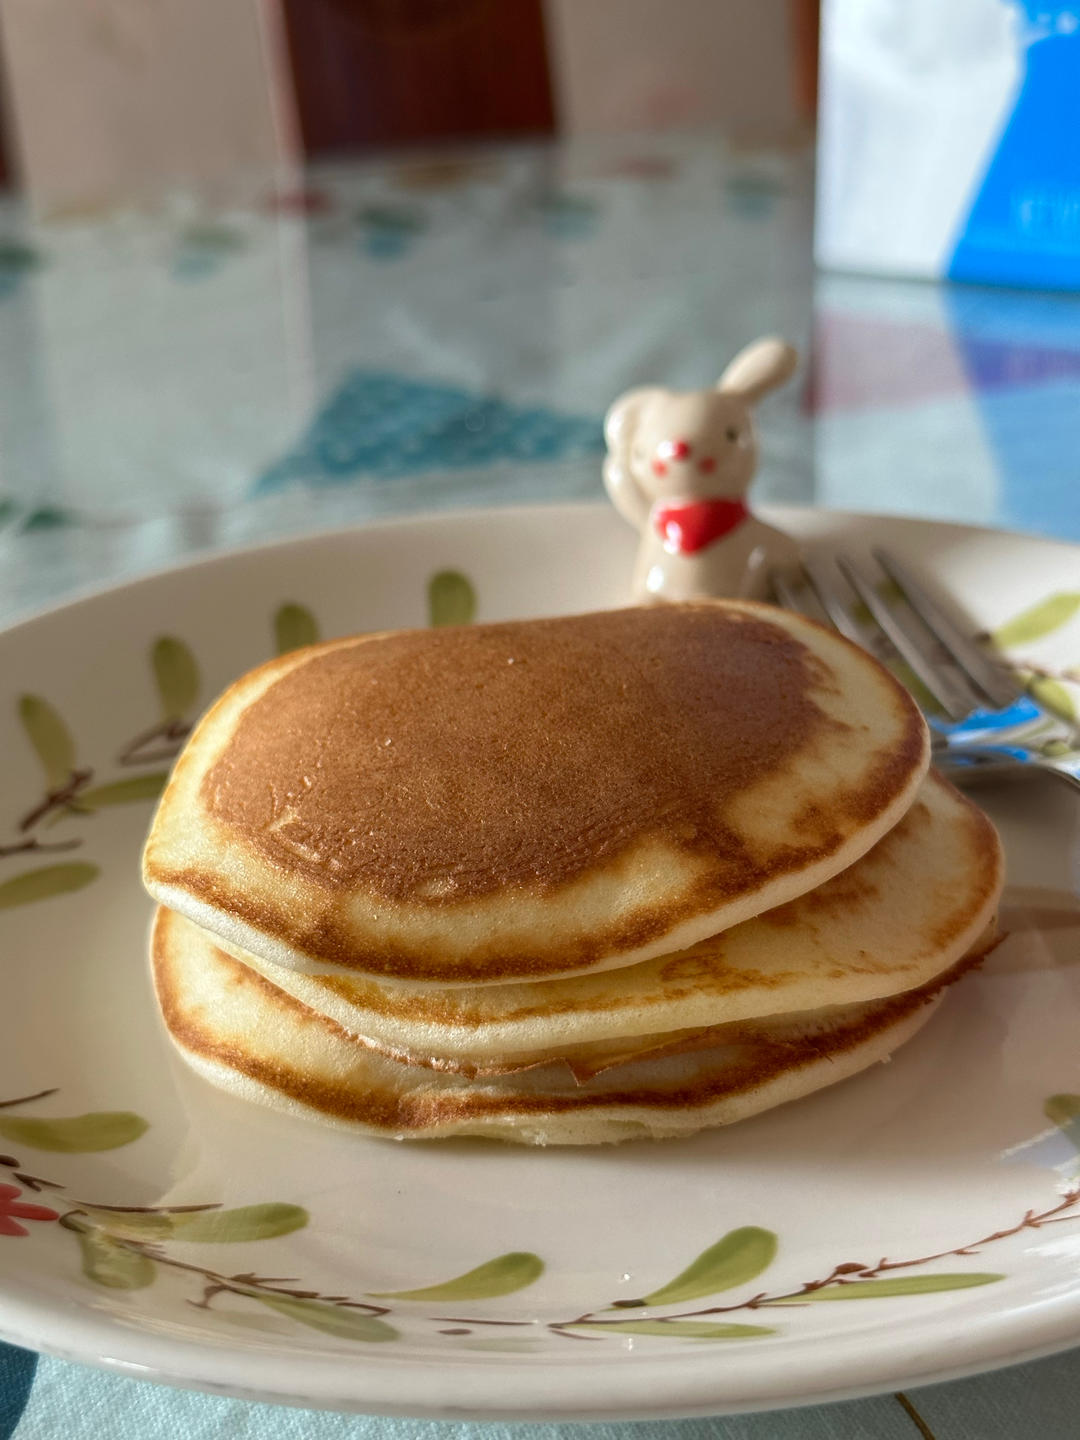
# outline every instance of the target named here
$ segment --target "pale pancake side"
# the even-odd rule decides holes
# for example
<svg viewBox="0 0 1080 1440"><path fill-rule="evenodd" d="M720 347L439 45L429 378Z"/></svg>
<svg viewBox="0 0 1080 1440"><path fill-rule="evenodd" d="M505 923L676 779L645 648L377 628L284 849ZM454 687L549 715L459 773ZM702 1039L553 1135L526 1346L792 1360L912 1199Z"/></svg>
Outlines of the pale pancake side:
<svg viewBox="0 0 1080 1440"><path fill-rule="evenodd" d="M418 1139L477 1134L531 1144L594 1144L634 1138L687 1135L707 1126L731 1123L845 1078L889 1055L925 1023L948 976L913 993L849 1008L845 1018L824 1023L793 1017L777 1021L772 1043L736 1044L622 1066L579 1086L558 1067L535 1069L511 1077L479 1081L398 1064L359 1045L331 1021L315 1014L214 946L208 936L181 916L159 909L153 940L153 971L158 998L167 1029L183 1057L207 1079L239 1096L366 1134Z"/></svg>
<svg viewBox="0 0 1080 1440"><path fill-rule="evenodd" d="M144 855L144 880L151 894L229 943L274 964L305 968L322 964L381 977L453 985L541 979L623 966L686 946L803 893L851 864L901 819L930 761L926 726L907 692L861 650L802 617L747 602L715 603L342 640L284 656L237 682L198 725L163 796Z"/></svg>
<svg viewBox="0 0 1080 1440"><path fill-rule="evenodd" d="M475 1078L512 1075L540 1067L561 1066L581 1084L608 1070L638 1062L734 1044L742 1046L776 1045L778 1035L789 1022L827 1026L844 1021L856 1006L840 1004L813 1009L681 1030L557 1046L552 1049L516 1052L476 1058L466 1056L438 1057L419 1051L405 1052L358 1033L346 1031L354 1042L398 1063ZM1000 938L996 923L990 923L965 954L945 971L951 982L967 968L974 968L994 949ZM278 967L267 978L274 985L274 977L293 973ZM293 994L285 986L275 985L287 995Z"/></svg>
<svg viewBox="0 0 1080 1440"><path fill-rule="evenodd" d="M392 1055L504 1066L589 1043L626 1043L629 1039L881 998L922 985L966 955L992 923L1004 879L1004 856L997 833L987 816L934 771L930 773L908 813L868 854L816 890L685 950L618 970L538 983L452 989L382 984L358 976L300 973L223 946L293 997Z"/></svg>

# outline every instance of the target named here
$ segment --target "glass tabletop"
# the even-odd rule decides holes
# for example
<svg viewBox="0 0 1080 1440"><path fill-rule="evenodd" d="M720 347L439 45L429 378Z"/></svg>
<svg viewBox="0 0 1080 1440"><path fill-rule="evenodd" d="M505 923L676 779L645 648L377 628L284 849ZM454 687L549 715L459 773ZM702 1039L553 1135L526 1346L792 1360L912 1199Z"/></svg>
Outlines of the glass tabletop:
<svg viewBox="0 0 1080 1440"><path fill-rule="evenodd" d="M809 151L740 152L714 138L647 137L494 147L315 167L299 191L211 212L180 200L156 213L108 213L32 227L10 203L0 217L0 615L25 612L72 588L145 569L194 550L439 507L601 497L602 415L615 396L634 383L702 386L754 335L779 332L802 350L798 381L762 406L758 499L916 514L1080 537L1080 477L1073 438L1080 413L1080 301L1054 296L814 274L811 263L812 169Z"/></svg>

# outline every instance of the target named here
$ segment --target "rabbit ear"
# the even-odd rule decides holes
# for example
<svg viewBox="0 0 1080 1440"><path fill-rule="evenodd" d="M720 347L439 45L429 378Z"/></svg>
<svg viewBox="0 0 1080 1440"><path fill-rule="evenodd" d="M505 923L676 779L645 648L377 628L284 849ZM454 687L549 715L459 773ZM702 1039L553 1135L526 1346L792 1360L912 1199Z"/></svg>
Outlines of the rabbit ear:
<svg viewBox="0 0 1080 1440"><path fill-rule="evenodd" d="M609 496L616 508L626 519L639 528L647 522L651 503L634 478L630 464L630 453L640 412L648 401L665 393L660 387L642 387L625 392L609 409L605 418L604 430L608 453L603 468L603 479Z"/></svg>
<svg viewBox="0 0 1080 1440"><path fill-rule="evenodd" d="M779 338L767 337L751 343L736 355L723 372L716 387L720 391L739 395L750 404L756 403L764 394L782 384L791 376L797 366L798 354L794 347Z"/></svg>

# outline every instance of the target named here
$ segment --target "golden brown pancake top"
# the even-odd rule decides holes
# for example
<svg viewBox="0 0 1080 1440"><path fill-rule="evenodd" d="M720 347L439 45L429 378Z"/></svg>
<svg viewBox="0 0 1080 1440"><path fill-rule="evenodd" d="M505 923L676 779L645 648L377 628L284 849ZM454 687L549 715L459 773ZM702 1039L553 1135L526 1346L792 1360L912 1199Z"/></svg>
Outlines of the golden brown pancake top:
<svg viewBox="0 0 1080 1440"><path fill-rule="evenodd" d="M811 692L830 681L823 663L783 629L762 618L706 605L616 611L562 619L391 634L316 655L278 680L244 712L230 741L202 783L207 809L271 862L337 889L365 888L382 897L437 903L482 896L514 886L556 887L621 854L644 836L659 836L685 852L724 858L731 892L753 879L756 865L724 818L730 801L836 723L821 712Z"/></svg>

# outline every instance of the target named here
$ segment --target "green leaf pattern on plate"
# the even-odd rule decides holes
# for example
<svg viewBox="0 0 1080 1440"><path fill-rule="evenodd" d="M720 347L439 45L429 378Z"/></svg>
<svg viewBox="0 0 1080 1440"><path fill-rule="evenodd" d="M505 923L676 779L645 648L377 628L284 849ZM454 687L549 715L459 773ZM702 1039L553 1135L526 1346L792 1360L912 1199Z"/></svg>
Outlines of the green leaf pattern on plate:
<svg viewBox="0 0 1080 1440"><path fill-rule="evenodd" d="M1080 1117L1080 1095L1073 1093L1061 1093L1048 1097L1044 1105L1044 1113L1052 1123L1064 1129Z"/></svg>
<svg viewBox="0 0 1080 1440"><path fill-rule="evenodd" d="M96 1225L121 1238L158 1241L170 1238L190 1243L241 1243L286 1235L307 1226L309 1214L303 1207L291 1204L269 1202L230 1209L212 1207L196 1210L159 1210L149 1211L104 1209L90 1205L81 1207Z"/></svg>
<svg viewBox="0 0 1080 1440"><path fill-rule="evenodd" d="M676 1319L633 1320L578 1322L559 1327L573 1331L612 1332L617 1335L648 1336L694 1340L728 1340L767 1336L777 1333L774 1328L754 1325Z"/></svg>
<svg viewBox="0 0 1080 1440"><path fill-rule="evenodd" d="M88 862L66 862L47 866L22 873L0 883L0 911L78 891L93 881L100 872L98 866Z"/></svg>
<svg viewBox="0 0 1080 1440"><path fill-rule="evenodd" d="M910 1275L833 1284L792 1297L773 1302L767 1301L762 1303L802 1304L807 1303L918 1295L977 1287L1002 1280L1005 1276L999 1273L962 1272L924 1275Z"/></svg>
<svg viewBox="0 0 1080 1440"><path fill-rule="evenodd" d="M82 1258L82 1272L87 1279L106 1288L129 1290L144 1288L152 1283L156 1275L156 1267L149 1257L116 1244L109 1236L95 1229L79 1227L76 1231Z"/></svg>
<svg viewBox="0 0 1080 1440"><path fill-rule="evenodd" d="M164 720L178 720L197 703L200 686L199 668L193 654L184 641L171 635L157 638L151 649L151 662Z"/></svg>
<svg viewBox="0 0 1080 1440"><path fill-rule="evenodd" d="M433 575L428 584L428 609L430 625L435 627L470 624L474 619L476 608L476 597L474 588L468 578L460 572L452 570L444 570Z"/></svg>
<svg viewBox="0 0 1080 1440"><path fill-rule="evenodd" d="M1068 690L1057 680L1047 677L1033 677L1027 683L1027 690L1034 700L1053 713L1070 722L1076 722L1078 717L1075 703Z"/></svg>
<svg viewBox="0 0 1080 1440"><path fill-rule="evenodd" d="M314 616L308 608L290 601L279 608L274 618L274 626L276 653L282 655L302 647L317 643L319 639L319 628Z"/></svg>
<svg viewBox="0 0 1080 1440"><path fill-rule="evenodd" d="M43 697L25 693L18 702L18 713L23 728L44 770L47 789L58 790L67 782L75 767L75 749L73 740L64 722L54 707Z"/></svg>
<svg viewBox="0 0 1080 1440"><path fill-rule="evenodd" d="M276 1202L266 1202L237 1208L199 1212L175 1213L170 1216L175 1237L189 1243L235 1243L255 1241L287 1235L305 1227L310 1219L307 1210L295 1204Z"/></svg>
<svg viewBox="0 0 1080 1440"><path fill-rule="evenodd" d="M751 1226L732 1230L703 1252L684 1270L666 1285L637 1301L618 1302L618 1308L628 1308L633 1305L658 1306L684 1302L725 1291L749 1283L770 1266L777 1253L778 1241L773 1231Z"/></svg>
<svg viewBox="0 0 1080 1440"><path fill-rule="evenodd" d="M425 1288L388 1292L371 1292L374 1297L415 1301L451 1301L487 1299L516 1292L534 1283L544 1271L543 1261L532 1252L512 1252L500 1256L451 1280Z"/></svg>
<svg viewBox="0 0 1080 1440"><path fill-rule="evenodd" d="M0 1114L0 1135L11 1143L54 1153L92 1153L115 1149L133 1142L146 1132L149 1122L133 1112L94 1112L72 1117L42 1118Z"/></svg>
<svg viewBox="0 0 1080 1440"><path fill-rule="evenodd" d="M1080 592L1059 592L1024 610L992 632L991 639L996 647L1006 650L1038 641L1066 625L1080 611Z"/></svg>
<svg viewBox="0 0 1080 1440"><path fill-rule="evenodd" d="M1049 1097L1044 1104L1044 1113L1051 1122L1058 1127L1075 1148L1080 1156L1080 1095L1073 1093L1061 1093Z"/></svg>
<svg viewBox="0 0 1080 1440"><path fill-rule="evenodd" d="M271 1309L307 1326L339 1338L370 1343L379 1343L399 1339L399 1331L379 1318L358 1310L322 1301L280 1296L253 1289L238 1288L238 1293L244 1293Z"/></svg>

